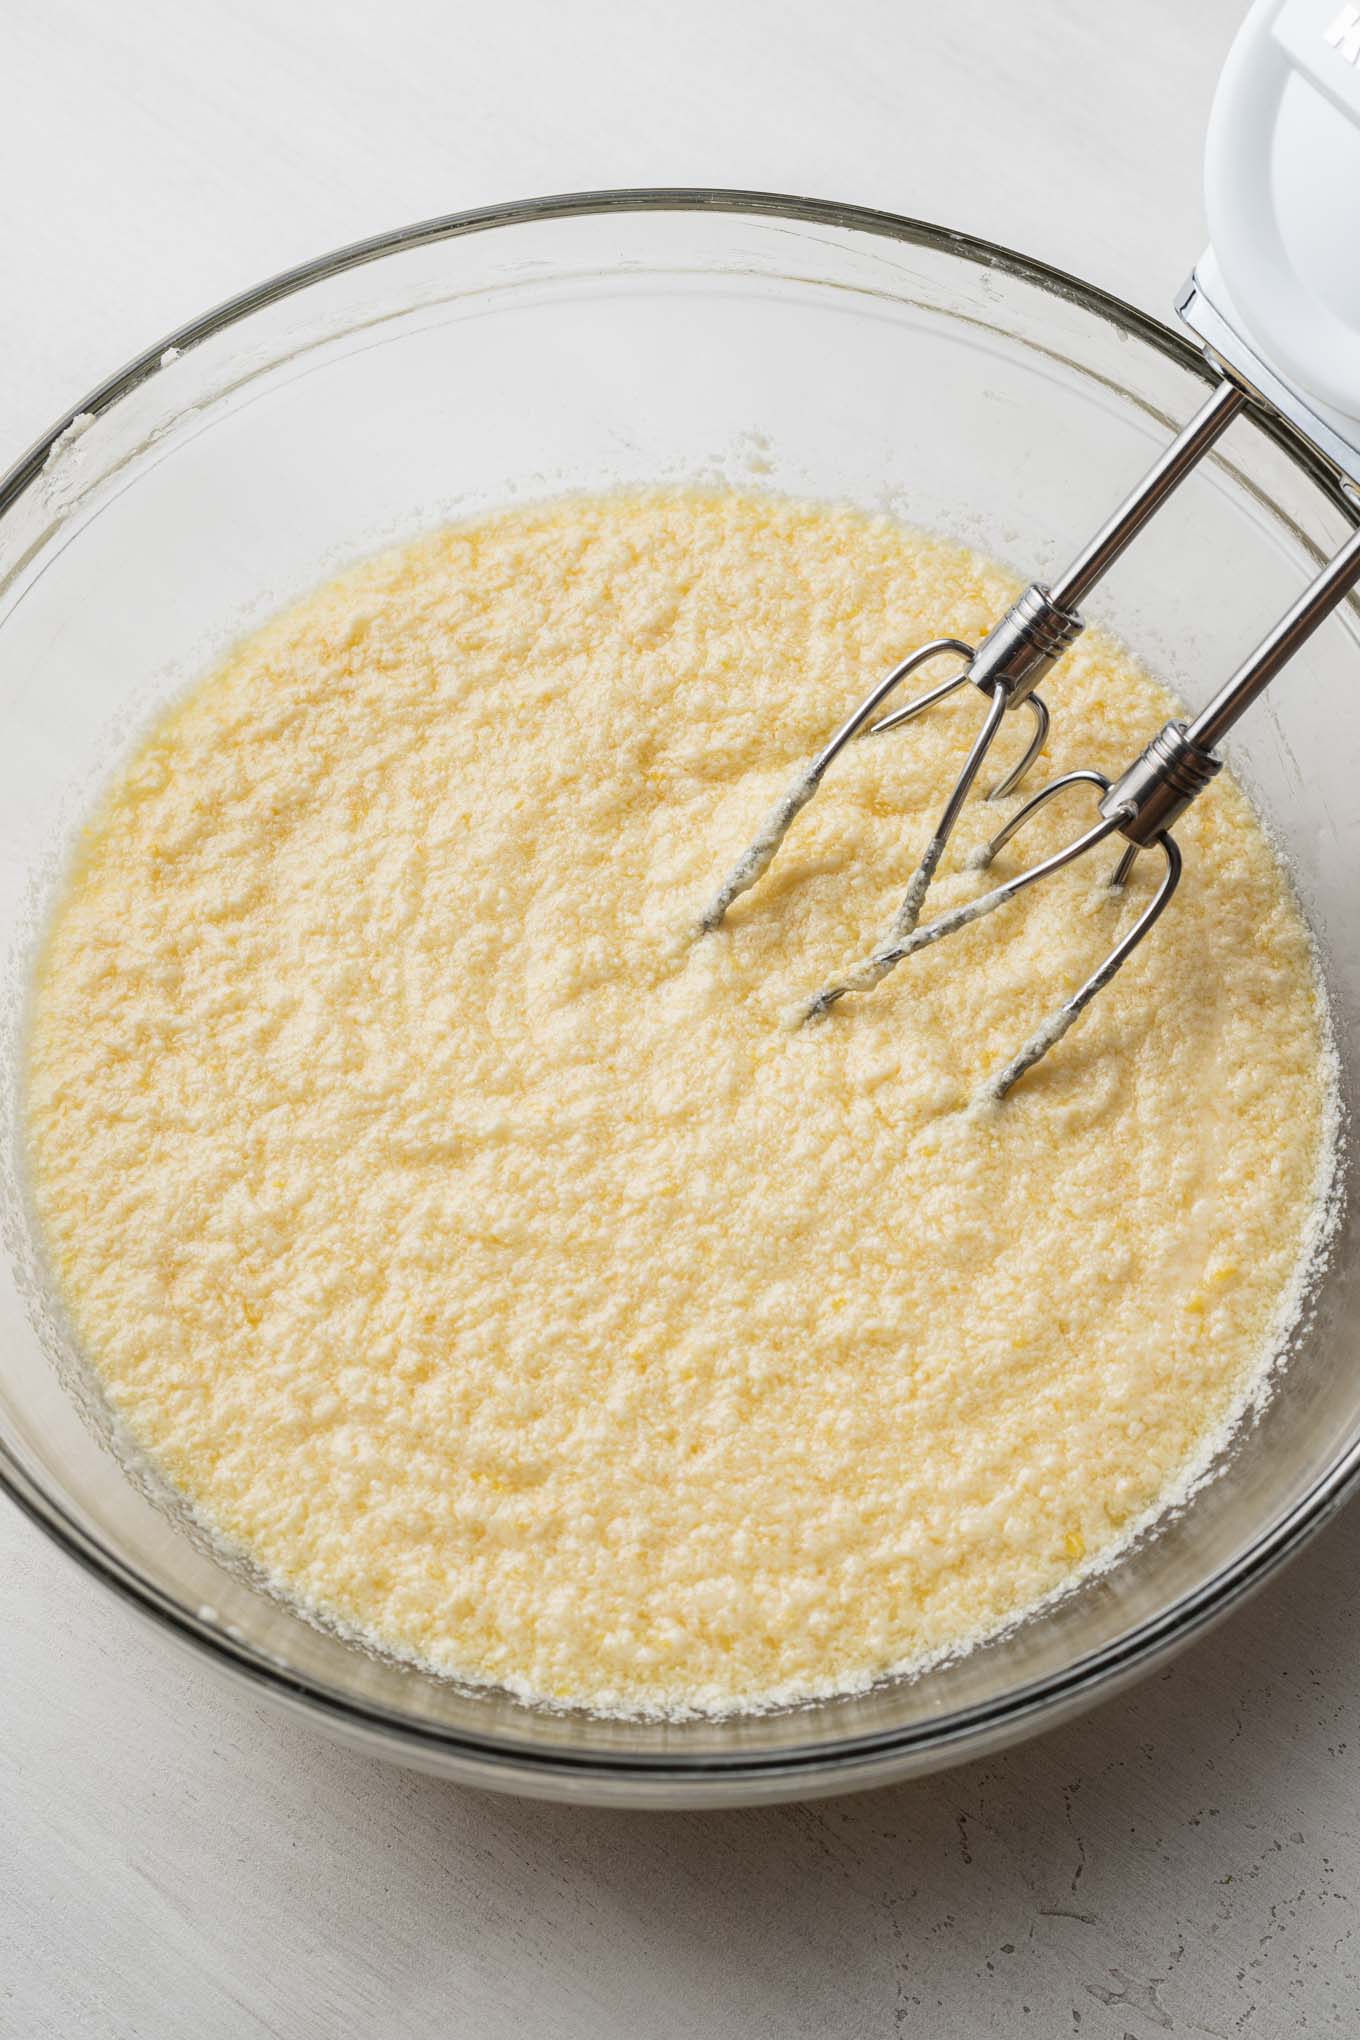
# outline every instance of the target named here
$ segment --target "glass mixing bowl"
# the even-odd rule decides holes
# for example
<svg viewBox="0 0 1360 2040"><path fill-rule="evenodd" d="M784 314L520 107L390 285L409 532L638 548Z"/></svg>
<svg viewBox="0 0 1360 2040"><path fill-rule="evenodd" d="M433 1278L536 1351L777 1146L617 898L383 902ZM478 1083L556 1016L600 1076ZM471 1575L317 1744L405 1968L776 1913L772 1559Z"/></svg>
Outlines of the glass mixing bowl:
<svg viewBox="0 0 1360 2040"><path fill-rule="evenodd" d="M1091 1703L1197 1632L1282 1561L1349 1491L1360 1459L1355 1219L1347 1221L1275 1394L1189 1505L1102 1575L968 1656L864 1695L767 1716L665 1725L541 1711L382 1659L310 1624L194 1538L152 1472L121 1451L43 1293L16 1167L16 1076L26 969L62 839L155 705L205 668L239 633L355 556L444 520L557 491L669 480L721 481L882 508L984 547L1030 577L1059 569L1202 397L1207 371L1188 344L1124 304L1020 256L928 225L833 204L696 190L557 198L439 220L322 258L207 315L114 376L0 484L0 821L9 970L3 1065L8 1129L0 1315L0 1479L36 1524L134 1607L223 1670L369 1750L482 1785L579 1800L695 1805L848 1790L978 1754ZM1244 419L1121 563L1089 607L1193 701L1219 682L1350 526L1344 495L1290 434ZM1326 625L1233 741L1232 757L1288 851L1324 953L1350 1089L1360 1068L1360 613L1351 605Z"/></svg>

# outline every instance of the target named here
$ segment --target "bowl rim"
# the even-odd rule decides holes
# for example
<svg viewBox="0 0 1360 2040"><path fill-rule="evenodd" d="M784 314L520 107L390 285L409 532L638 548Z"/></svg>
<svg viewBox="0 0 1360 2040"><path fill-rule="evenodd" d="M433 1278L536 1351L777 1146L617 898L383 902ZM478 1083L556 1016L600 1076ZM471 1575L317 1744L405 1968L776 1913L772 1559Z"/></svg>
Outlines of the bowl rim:
<svg viewBox="0 0 1360 2040"><path fill-rule="evenodd" d="M620 1752L537 1745L402 1716L290 1669L213 1626L104 1544L41 1485L0 1438L0 1491L81 1567L159 1627L245 1681L359 1734L403 1746L392 1754L425 1754L432 1768L458 1769L486 1785L516 1777L523 1790L554 1778L569 1792L571 1779L673 1791L676 1804L689 1785L809 1788L832 1781L846 1790L928 1765L961 1761L1099 1700L1198 1636L1298 1552L1360 1484L1360 1439L1343 1453L1281 1517L1222 1571L1115 1640L1051 1675L1016 1686L1002 1696L918 1722L829 1742L803 1743L766 1751ZM166 349L185 350L306 287L387 256L497 228L615 213L711 213L783 219L850 230L934 250L1024 281L1100 317L1208 384L1219 379L1215 365L1190 339L1116 296L1048 263L966 232L879 209L765 191L704 187L637 187L551 194L440 215L339 247L259 282L163 337L101 383L43 434L0 480L0 520L26 495L58 441L78 418L101 416L158 371ZM1352 523L1356 504L1324 457L1286 421L1252 407L1253 421Z"/></svg>

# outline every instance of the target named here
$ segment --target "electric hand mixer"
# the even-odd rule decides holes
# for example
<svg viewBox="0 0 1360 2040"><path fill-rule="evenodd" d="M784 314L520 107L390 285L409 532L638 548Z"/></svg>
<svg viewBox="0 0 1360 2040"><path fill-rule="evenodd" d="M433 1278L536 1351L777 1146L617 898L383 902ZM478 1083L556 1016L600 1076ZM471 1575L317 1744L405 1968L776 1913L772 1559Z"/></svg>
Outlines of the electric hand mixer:
<svg viewBox="0 0 1360 2040"><path fill-rule="evenodd" d="M971 681L988 701L982 724L886 936L875 951L809 1002L804 1017L817 1018L848 993L869 990L906 958L984 915L1116 835L1125 845L1110 882L1121 887L1142 850L1160 850L1165 874L1142 912L1089 978L989 1082L988 1095L1001 1097L1047 1052L1140 945L1172 898L1183 866L1172 828L1221 768L1215 747L1319 625L1360 581L1358 530L1194 720L1169 722L1114 782L1095 770L1070 771L1035 793L992 839L978 861L985 865L1052 799L1072 788L1094 788L1096 819L1066 847L961 907L919 926L922 907L956 824L1008 712L1027 706L1036 728L1020 763L989 791L993 800L1014 791L1040 753L1050 721L1036 690L1084 627L1078 606L1241 411L1249 406L1281 416L1309 439L1360 506L1360 0L1256 0L1230 52L1214 102L1207 136L1205 187L1212 242L1176 304L1222 379L1195 416L1057 582L1030 585L976 648L945 637L914 650L869 693L794 783L705 910L699 931L716 929L734 900L760 879L836 758L853 739L894 731ZM964 662L946 678L892 714L879 713L906 677L946 654Z"/></svg>

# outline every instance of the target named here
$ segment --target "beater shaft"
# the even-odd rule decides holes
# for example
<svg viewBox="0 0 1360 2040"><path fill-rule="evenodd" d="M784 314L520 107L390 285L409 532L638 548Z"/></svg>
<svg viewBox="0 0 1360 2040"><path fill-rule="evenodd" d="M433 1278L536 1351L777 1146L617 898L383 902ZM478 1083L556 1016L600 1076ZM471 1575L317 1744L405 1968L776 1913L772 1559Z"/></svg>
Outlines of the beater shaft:
<svg viewBox="0 0 1360 2040"><path fill-rule="evenodd" d="M1052 600L1062 609L1075 610L1111 567L1158 508L1164 503L1248 402L1247 394L1233 382L1222 380L1144 478L1094 536L1050 590Z"/></svg>
<svg viewBox="0 0 1360 2040"><path fill-rule="evenodd" d="M1186 736L1203 749L1211 749L1228 732L1324 620L1360 581L1360 530L1356 531L1253 653L1189 725Z"/></svg>

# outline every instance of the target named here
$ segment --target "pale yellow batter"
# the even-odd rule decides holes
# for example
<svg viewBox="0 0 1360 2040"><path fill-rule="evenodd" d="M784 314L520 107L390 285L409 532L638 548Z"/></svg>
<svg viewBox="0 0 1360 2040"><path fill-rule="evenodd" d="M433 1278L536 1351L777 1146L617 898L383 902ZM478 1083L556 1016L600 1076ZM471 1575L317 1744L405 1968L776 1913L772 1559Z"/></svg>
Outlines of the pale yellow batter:
<svg viewBox="0 0 1360 2040"><path fill-rule="evenodd" d="M1104 951L1156 877L1149 867L1120 902L1085 863L798 1033L780 1019L885 929L982 708L975 689L895 737L853 747L722 932L690 943L692 921L801 763L879 673L927 635L979 636L1014 590L1000 569L884 520L731 494L670 493L555 504L445 533L362 566L267 627L152 731L90 825L54 917L36 983L28 1096L33 1189L50 1260L79 1339L129 1426L208 1521L312 1609L465 1678L612 1710L716 1710L847 1689L1000 1625L1098 1560L1189 1476L1259 1384L1316 1234L1334 1092L1309 941L1272 849L1226 774L1184 821L1188 877L1156 936L1008 1102L974 1118L958 1109ZM1055 731L1041 771L1126 763L1169 712L1159 686L1093 631L1054 678ZM997 811L973 804L927 913L992 883L965 866ZM1091 818L1074 796L1016 846L1034 857Z"/></svg>

